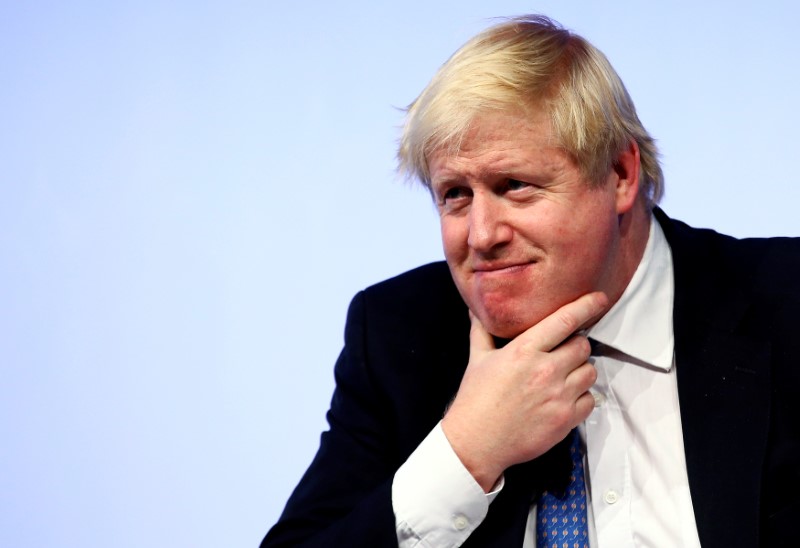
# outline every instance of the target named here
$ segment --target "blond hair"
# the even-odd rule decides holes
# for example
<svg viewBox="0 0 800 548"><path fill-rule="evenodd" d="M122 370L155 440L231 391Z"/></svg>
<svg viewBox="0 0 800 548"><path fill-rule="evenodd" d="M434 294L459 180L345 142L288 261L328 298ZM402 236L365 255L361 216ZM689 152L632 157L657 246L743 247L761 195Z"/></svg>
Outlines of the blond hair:
<svg viewBox="0 0 800 548"><path fill-rule="evenodd" d="M596 184L602 181L621 152L634 140L640 148L642 191L652 205L663 195L663 178L655 143L639 121L634 105L621 80L604 55L587 41L543 16L523 16L508 20L484 31L467 42L442 66L416 100L408 107L398 153L400 171L430 187L428 159L433 151L458 152L460 144L476 117L494 111L511 112L541 109L549 113L555 138L573 159L585 177Z"/></svg>

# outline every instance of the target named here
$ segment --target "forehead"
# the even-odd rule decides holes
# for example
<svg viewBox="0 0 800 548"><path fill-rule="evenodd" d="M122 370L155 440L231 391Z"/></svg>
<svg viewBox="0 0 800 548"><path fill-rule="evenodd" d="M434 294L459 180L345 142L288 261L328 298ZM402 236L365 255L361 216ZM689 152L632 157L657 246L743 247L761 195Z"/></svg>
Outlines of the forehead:
<svg viewBox="0 0 800 548"><path fill-rule="evenodd" d="M503 172L525 166L537 165L543 168L555 162L560 163L566 160L566 154L555 139L550 118L540 112L498 112L484 113L474 117L468 129L457 143L450 143L435 150L428 157L432 184L443 177L448 179L459 176L462 170L480 170L496 172Z"/></svg>

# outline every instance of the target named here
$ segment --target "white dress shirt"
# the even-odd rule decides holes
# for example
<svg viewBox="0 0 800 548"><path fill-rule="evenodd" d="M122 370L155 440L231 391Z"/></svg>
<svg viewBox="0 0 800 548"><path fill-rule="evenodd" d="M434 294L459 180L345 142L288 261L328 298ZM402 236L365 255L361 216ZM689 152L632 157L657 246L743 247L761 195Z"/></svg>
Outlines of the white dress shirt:
<svg viewBox="0 0 800 548"><path fill-rule="evenodd" d="M597 406L579 430L586 446L585 463L591 547L700 547L688 485L676 381L672 319L674 293L672 257L661 227L652 219L648 242L639 266L624 293L605 316L586 334L601 344L593 360L599 376L592 390ZM491 494L485 494L454 453L438 424L397 472L393 481L392 498L400 547L459 547L483 520L494 497L502 488L502 479ZM535 548L535 505L528 520L523 548Z"/></svg>

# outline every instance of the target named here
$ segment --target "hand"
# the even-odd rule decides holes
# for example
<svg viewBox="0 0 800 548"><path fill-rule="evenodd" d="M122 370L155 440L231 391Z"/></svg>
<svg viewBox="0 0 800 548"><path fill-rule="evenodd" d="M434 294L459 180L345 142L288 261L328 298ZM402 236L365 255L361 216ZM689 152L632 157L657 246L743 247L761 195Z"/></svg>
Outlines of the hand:
<svg viewBox="0 0 800 548"><path fill-rule="evenodd" d="M477 318L471 314L470 357L460 388L442 423L444 433L459 458L483 489L488 492L509 466L531 460L543 454L563 439L576 426L587 418L594 407L594 400L588 391L598 377L595 368L587 361L591 351L588 339L575 333L605 312L609 299L602 293L589 293L564 306L521 334L503 348L496 350L492 337Z"/></svg>

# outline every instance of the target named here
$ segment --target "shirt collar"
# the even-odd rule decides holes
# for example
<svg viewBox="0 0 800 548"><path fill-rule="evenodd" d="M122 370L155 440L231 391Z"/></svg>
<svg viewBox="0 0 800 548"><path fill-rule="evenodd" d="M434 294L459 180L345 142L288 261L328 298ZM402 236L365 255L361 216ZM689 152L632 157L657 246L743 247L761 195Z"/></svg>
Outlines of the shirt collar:
<svg viewBox="0 0 800 548"><path fill-rule="evenodd" d="M674 279L671 253L662 229L655 218L651 216L650 230L647 244L641 260L631 280L620 298L600 320L588 330L587 336L632 357L662 370L669 371L673 363L674 344L673 321Z"/></svg>

